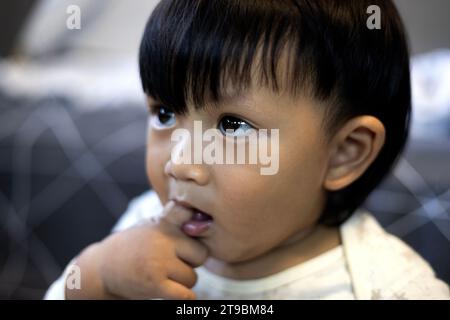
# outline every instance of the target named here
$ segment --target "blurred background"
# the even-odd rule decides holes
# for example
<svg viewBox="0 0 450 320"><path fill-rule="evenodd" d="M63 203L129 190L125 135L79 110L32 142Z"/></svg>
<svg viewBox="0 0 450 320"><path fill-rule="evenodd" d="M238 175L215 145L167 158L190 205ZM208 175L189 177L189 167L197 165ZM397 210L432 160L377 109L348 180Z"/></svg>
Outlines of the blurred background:
<svg viewBox="0 0 450 320"><path fill-rule="evenodd" d="M148 189L144 166L146 121L147 113L138 74L137 55L140 38L147 18L156 4L157 0L135 0L131 2L122 0L12 0L0 2L0 299L41 299L49 285L60 275L65 265L85 246L106 236L131 199ZM397 235L418 251L433 267L440 278L450 284L450 19L450 0L396 0L409 32L412 54L412 80L414 103L412 135L406 152L394 171L364 204L388 231ZM80 29L69 29L66 23L73 13L69 5L77 5L80 9Z"/></svg>

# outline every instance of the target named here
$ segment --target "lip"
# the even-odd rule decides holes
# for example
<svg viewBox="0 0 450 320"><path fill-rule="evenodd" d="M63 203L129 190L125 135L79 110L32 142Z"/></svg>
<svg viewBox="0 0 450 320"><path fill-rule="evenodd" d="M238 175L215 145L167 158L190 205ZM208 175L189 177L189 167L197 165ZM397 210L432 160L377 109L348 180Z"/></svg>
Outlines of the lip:
<svg viewBox="0 0 450 320"><path fill-rule="evenodd" d="M169 199L175 202L177 204L191 210L196 208L188 202L183 200L179 200L175 198L171 199Z"/></svg>
<svg viewBox="0 0 450 320"><path fill-rule="evenodd" d="M207 231L211 228L214 220L213 216L197 207L192 205L191 203L184 200L172 199L177 205L183 206L192 212L192 215L189 221L184 222L181 228L186 235L194 237L198 237L207 235ZM205 219L204 214L211 219Z"/></svg>
<svg viewBox="0 0 450 320"><path fill-rule="evenodd" d="M209 213L210 212L205 211L198 207L193 205L189 202L184 200L180 200L175 198L173 198L169 200L171 200L175 202L175 203L188 209L194 212L200 212L206 214L212 218L214 217Z"/></svg>

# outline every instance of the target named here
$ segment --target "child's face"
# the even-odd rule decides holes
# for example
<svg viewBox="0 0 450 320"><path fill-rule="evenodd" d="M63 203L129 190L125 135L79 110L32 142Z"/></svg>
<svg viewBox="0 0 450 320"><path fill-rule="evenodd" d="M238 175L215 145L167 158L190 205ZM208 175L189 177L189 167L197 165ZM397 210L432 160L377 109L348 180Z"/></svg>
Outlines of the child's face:
<svg viewBox="0 0 450 320"><path fill-rule="evenodd" d="M188 116L175 116L174 119L163 118L167 124L162 126L157 115L151 116L149 123L147 153L147 174L163 205L172 198L184 200L194 207L211 215L214 219L211 227L202 235L197 238L207 246L212 257L228 262L244 261L255 257L283 244L293 242L300 233L315 224L323 208L325 193L323 182L328 160L328 148L321 125L323 115L320 107L305 98L294 101L285 95L277 95L266 89L261 88L248 93L243 100L224 101L220 109L196 110L190 105ZM171 142L171 134L176 129L183 128L188 130L193 137L194 121L202 121L203 130L216 127L224 114L233 115L254 124L259 129L279 129L279 169L276 175L261 175L260 166L245 164L190 164L174 164L171 160L171 151L175 145L179 146L184 142ZM156 105L156 101L149 98L150 105Z"/></svg>

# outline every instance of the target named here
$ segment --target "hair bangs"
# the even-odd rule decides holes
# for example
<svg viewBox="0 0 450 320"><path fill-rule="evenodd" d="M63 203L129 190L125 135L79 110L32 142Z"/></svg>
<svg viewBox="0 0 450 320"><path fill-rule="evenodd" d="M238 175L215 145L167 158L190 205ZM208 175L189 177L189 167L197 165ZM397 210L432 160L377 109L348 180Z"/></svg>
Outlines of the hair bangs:
<svg viewBox="0 0 450 320"><path fill-rule="evenodd" d="M232 1L217 0L213 1L162 1L156 8L147 24L140 50L140 72L144 92L181 115L187 112L187 106L190 102L197 108L203 108L207 105L215 105L226 97L240 95L255 84L269 88L276 92L286 88L293 95L305 88L306 78L314 74L312 70L299 72L299 69L312 68L304 59L298 59L298 50L301 50L301 44L297 42L299 29L298 12L293 13L292 8L283 1Z"/></svg>

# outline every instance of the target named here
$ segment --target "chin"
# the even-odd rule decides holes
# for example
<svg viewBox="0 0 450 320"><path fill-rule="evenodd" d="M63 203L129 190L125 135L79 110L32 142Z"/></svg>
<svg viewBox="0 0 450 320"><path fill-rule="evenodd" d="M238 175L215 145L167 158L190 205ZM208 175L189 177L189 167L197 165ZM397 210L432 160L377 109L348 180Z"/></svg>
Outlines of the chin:
<svg viewBox="0 0 450 320"><path fill-rule="evenodd" d="M252 259L260 255L254 255L255 250L248 249L236 250L237 249L232 247L220 248L215 248L205 243L208 248L210 253L209 257L231 264L236 263L241 263Z"/></svg>

